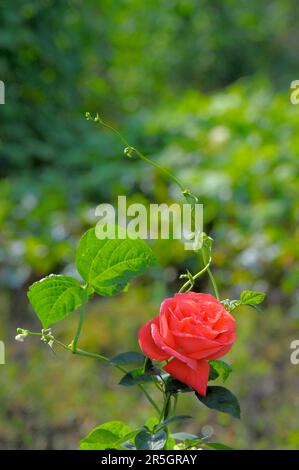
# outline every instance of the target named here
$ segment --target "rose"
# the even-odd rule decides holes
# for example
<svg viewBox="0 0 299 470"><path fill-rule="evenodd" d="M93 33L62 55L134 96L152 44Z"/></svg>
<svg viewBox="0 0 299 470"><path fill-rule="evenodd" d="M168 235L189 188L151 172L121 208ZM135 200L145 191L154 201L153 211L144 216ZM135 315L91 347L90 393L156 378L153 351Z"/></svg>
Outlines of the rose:
<svg viewBox="0 0 299 470"><path fill-rule="evenodd" d="M173 298L168 298L163 301L160 308L160 314L149 321L139 330L138 338L141 349L149 358L160 362L170 359L163 369L178 380L196 390L200 395L205 396L209 375L210 367L208 360L220 358L230 350L236 338L236 331L235 320L219 301L209 294L190 292L175 294Z"/></svg>

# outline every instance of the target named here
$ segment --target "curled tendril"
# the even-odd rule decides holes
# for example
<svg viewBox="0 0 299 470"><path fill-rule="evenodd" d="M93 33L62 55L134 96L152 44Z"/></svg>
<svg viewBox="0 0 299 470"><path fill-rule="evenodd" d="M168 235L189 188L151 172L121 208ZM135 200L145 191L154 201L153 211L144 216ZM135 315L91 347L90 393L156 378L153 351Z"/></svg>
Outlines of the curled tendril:
<svg viewBox="0 0 299 470"><path fill-rule="evenodd" d="M102 121L99 114L97 113L93 118L90 112L86 112L85 115L86 120L88 121L92 121L96 123L98 123L96 122L102 123Z"/></svg>
<svg viewBox="0 0 299 470"><path fill-rule="evenodd" d="M124 153L127 157L132 158L133 156L133 152L134 154L135 150L133 147L129 146L130 147L126 147L124 150Z"/></svg>
<svg viewBox="0 0 299 470"><path fill-rule="evenodd" d="M182 193L187 200L187 201L191 202L189 200L189 198L191 198L193 203L198 203L198 197L193 194L189 189L186 189L182 191Z"/></svg>

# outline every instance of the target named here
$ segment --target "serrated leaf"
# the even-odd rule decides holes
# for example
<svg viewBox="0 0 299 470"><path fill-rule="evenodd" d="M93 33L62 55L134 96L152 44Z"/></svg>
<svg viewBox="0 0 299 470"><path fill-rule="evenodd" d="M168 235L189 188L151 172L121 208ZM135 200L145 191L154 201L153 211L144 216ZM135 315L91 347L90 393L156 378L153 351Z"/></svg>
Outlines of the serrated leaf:
<svg viewBox="0 0 299 470"><path fill-rule="evenodd" d="M210 360L209 363L211 367L210 369L210 373L209 380L214 380L220 376L224 384L225 380L226 381L232 371L232 367L224 361L220 360ZM211 378L211 376L213 377L215 378Z"/></svg>
<svg viewBox="0 0 299 470"><path fill-rule="evenodd" d="M157 376L149 374L145 374L143 368L137 368L125 374L120 381L119 384L125 386L133 386L138 384L158 382L159 378Z"/></svg>
<svg viewBox="0 0 299 470"><path fill-rule="evenodd" d="M238 401L234 394L230 391L224 387L218 386L208 386L207 389L206 398L196 393L197 398L206 406L209 408L229 414L234 417L240 419L240 406Z"/></svg>
<svg viewBox="0 0 299 470"><path fill-rule="evenodd" d="M94 228L87 231L82 237L79 243L76 254L76 264L78 271L84 280L100 295L109 296L116 294L124 290L132 279L157 262L151 249L143 240L139 239L134 240L129 238L122 239L118 238L114 239L100 239L96 237L95 229ZM116 233L124 233L122 227L116 227Z"/></svg>
<svg viewBox="0 0 299 470"><path fill-rule="evenodd" d="M48 328L50 326L66 317L79 307L83 303L84 290L78 281L74 278L65 276L52 274L31 285L28 292L28 296L29 300L41 322L44 328Z"/></svg>
<svg viewBox="0 0 299 470"><path fill-rule="evenodd" d="M127 364L136 365L143 365L145 361L145 357L142 353L138 352L125 352L119 354L111 359L110 358L109 364L114 365L129 365Z"/></svg>
<svg viewBox="0 0 299 470"><path fill-rule="evenodd" d="M167 434L165 431L161 430L155 433L150 433L152 432L144 430L142 431L136 435L135 440L135 444L137 449L140 450L156 450L163 449L164 445L166 444L167 438Z"/></svg>
<svg viewBox="0 0 299 470"><path fill-rule="evenodd" d="M261 303L262 303L265 298L265 294L261 292L257 292L248 290L244 290L240 295L240 302L241 300L242 304L249 305L249 304L253 305L257 305Z"/></svg>

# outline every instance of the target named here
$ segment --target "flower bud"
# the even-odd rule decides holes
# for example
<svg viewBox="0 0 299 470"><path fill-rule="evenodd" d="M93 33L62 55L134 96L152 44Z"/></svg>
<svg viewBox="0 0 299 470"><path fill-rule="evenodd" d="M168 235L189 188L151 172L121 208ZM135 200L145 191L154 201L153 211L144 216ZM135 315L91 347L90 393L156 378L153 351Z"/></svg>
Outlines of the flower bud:
<svg viewBox="0 0 299 470"><path fill-rule="evenodd" d="M20 342L24 342L24 341L30 334L28 330L26 330L18 329L17 332L19 333L15 338L16 341ZM20 332L21 330L21 334Z"/></svg>

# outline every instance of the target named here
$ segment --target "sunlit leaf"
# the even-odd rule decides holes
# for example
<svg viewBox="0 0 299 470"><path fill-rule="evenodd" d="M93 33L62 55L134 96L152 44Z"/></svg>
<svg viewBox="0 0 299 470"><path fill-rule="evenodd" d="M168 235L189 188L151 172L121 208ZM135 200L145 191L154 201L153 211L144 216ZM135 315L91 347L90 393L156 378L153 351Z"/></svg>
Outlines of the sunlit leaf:
<svg viewBox="0 0 299 470"><path fill-rule="evenodd" d="M84 280L100 295L109 296L116 294L124 290L132 279L143 272L143 271L156 263L155 257L151 249L143 240L139 239L134 240L129 238L122 239L118 238L112 239L98 239L94 228L87 231L82 237L79 243L76 254L76 263L78 271ZM123 228L117 227L117 233L122 233Z"/></svg>

